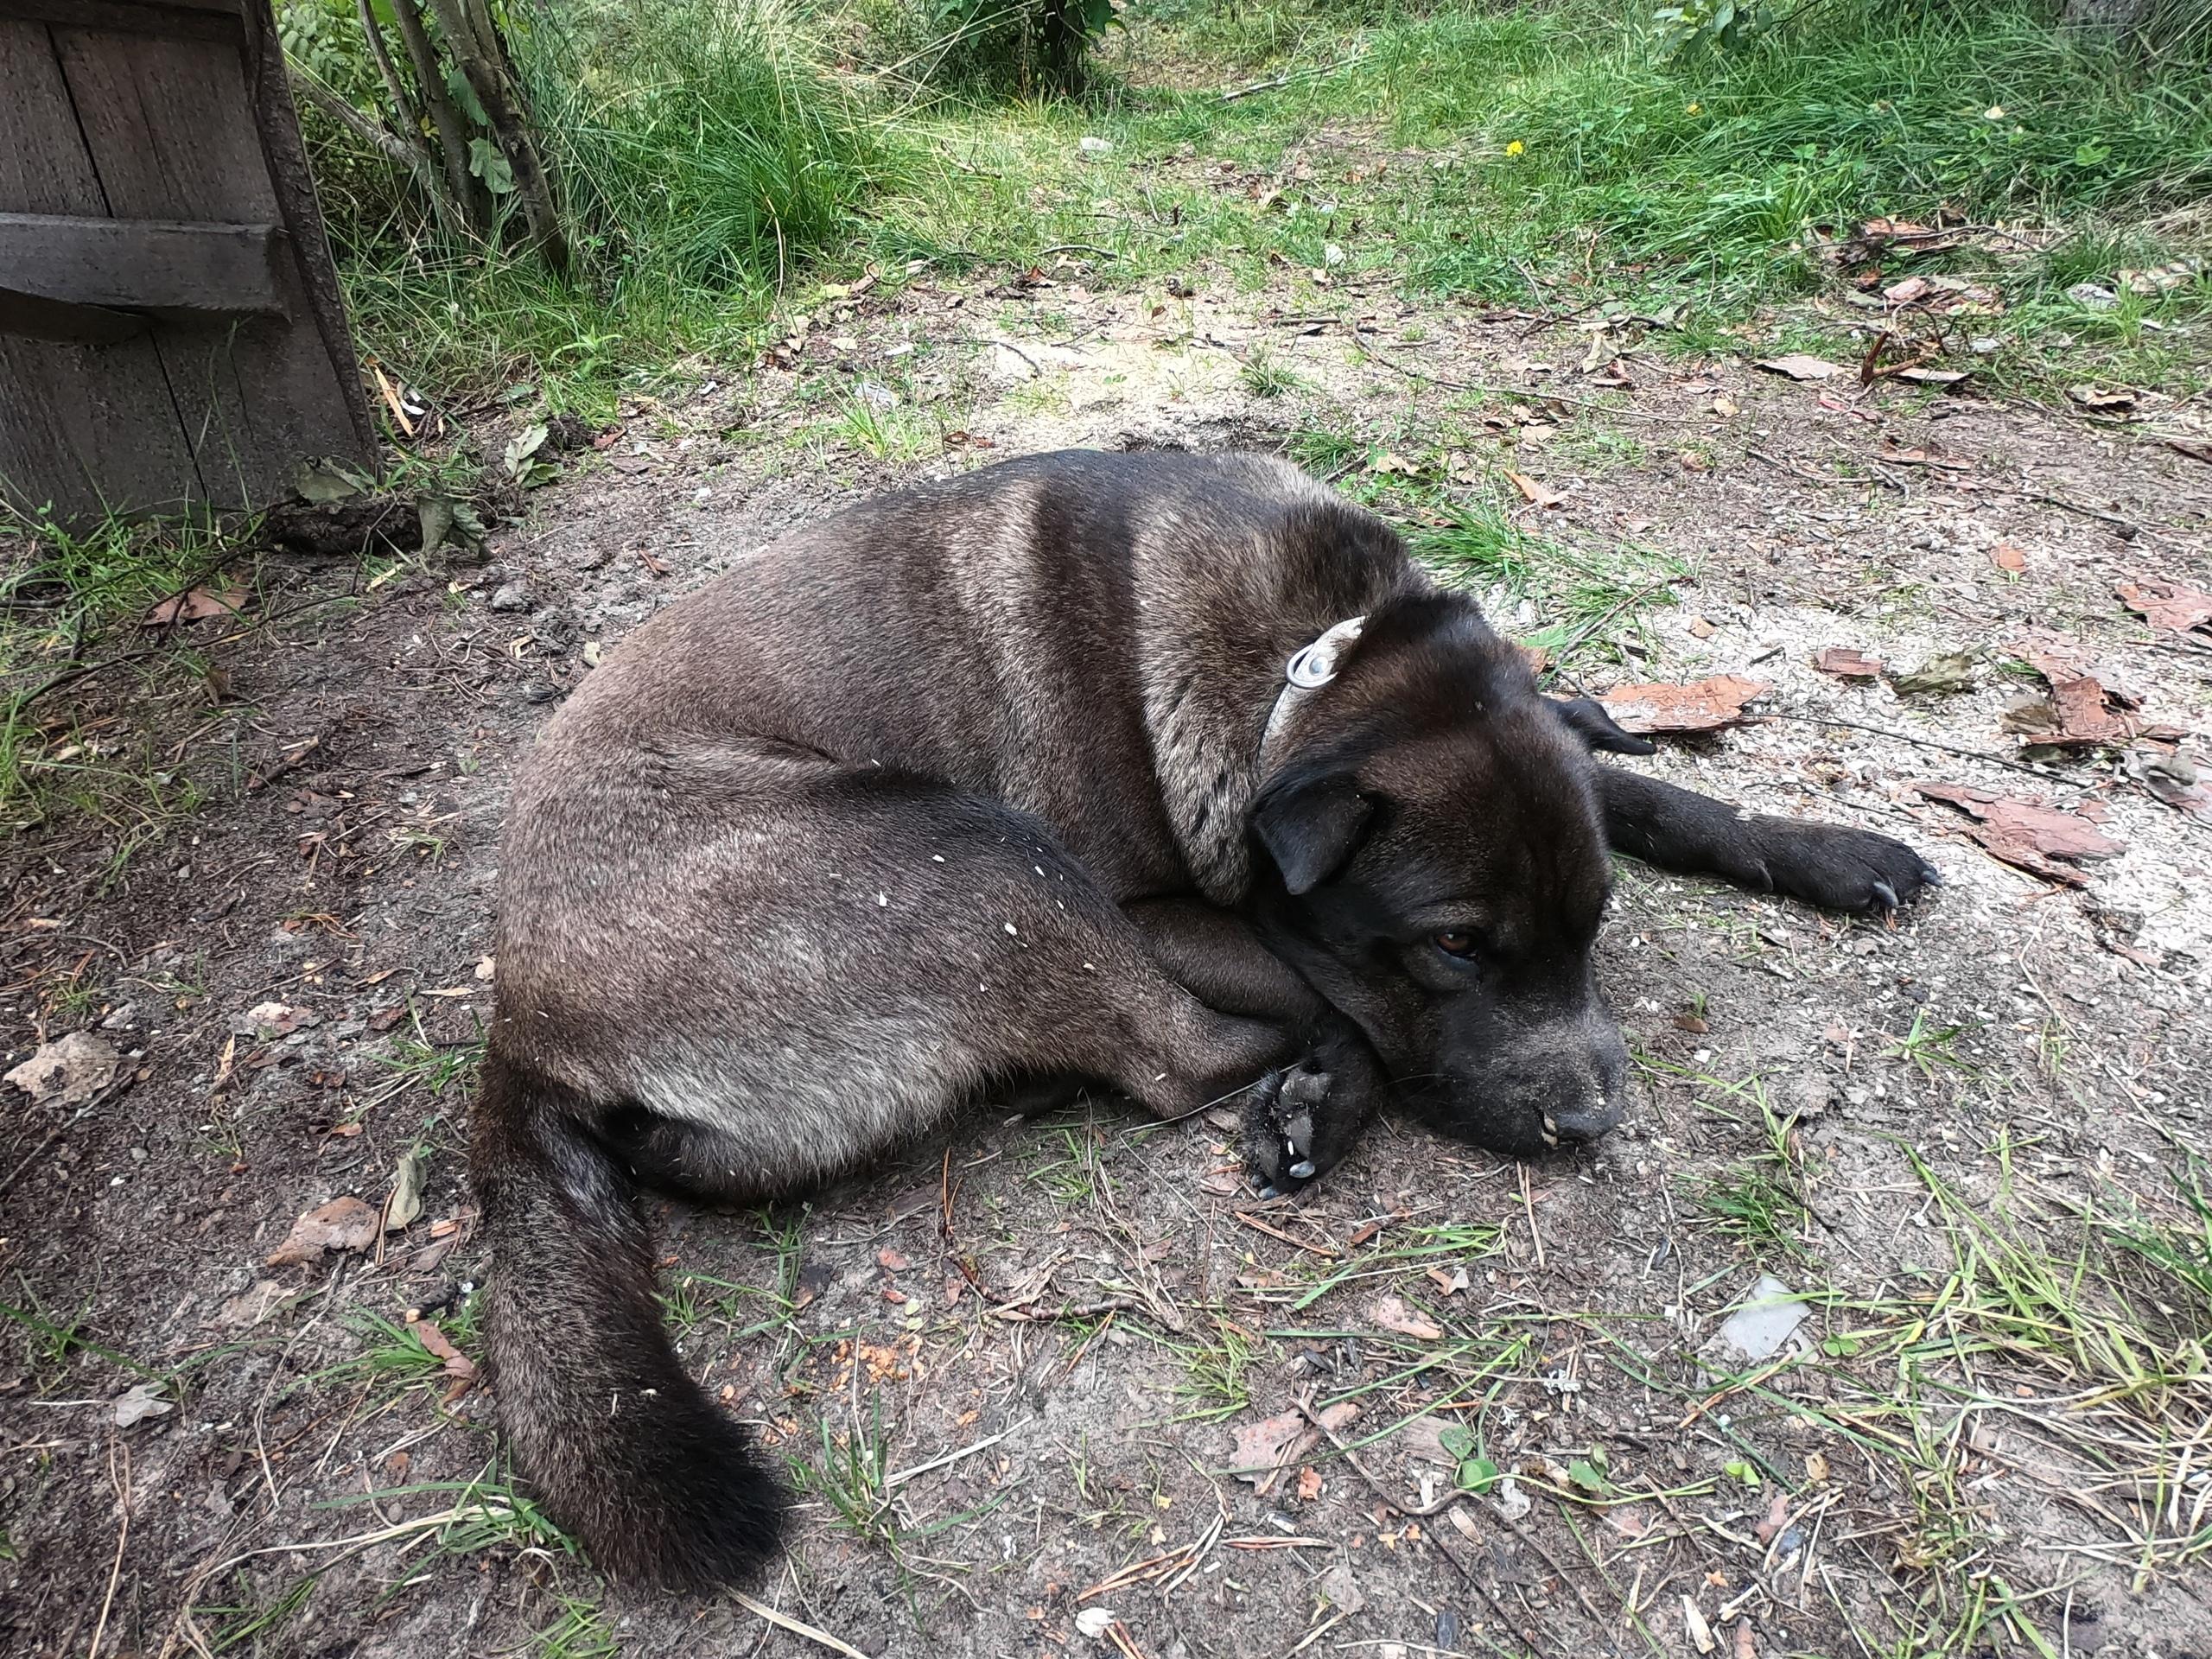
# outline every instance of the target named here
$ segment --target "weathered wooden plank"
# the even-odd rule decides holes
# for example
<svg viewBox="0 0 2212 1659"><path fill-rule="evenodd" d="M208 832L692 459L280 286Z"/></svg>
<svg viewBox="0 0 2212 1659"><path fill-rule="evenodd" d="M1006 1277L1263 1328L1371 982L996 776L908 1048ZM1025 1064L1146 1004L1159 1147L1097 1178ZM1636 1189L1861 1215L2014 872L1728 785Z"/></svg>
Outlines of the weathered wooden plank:
<svg viewBox="0 0 2212 1659"><path fill-rule="evenodd" d="M145 335L152 326L151 319L143 314L81 303L55 301L9 291L0 286L0 334L48 340L86 343L113 343Z"/></svg>
<svg viewBox="0 0 2212 1659"><path fill-rule="evenodd" d="M240 50L213 42L56 29L54 32L67 82L111 213L121 218L272 223L283 217L255 125L257 105ZM348 396L319 330L268 317L251 317L219 325L166 325L154 336L200 472L218 505L259 504L287 496L301 458L325 454L359 456L362 448ZM303 319L312 315L302 274L289 259L277 268L277 286L288 315ZM259 73L270 73L264 55L256 60Z"/></svg>
<svg viewBox="0 0 2212 1659"><path fill-rule="evenodd" d="M149 337L105 344L67 343L0 334L0 492L30 509L50 505L60 518L93 517L110 505L126 510L157 510L179 505L204 493L158 353ZM106 211L97 175L82 142L47 26L41 22L0 22L0 207L18 212L98 215Z"/></svg>
<svg viewBox="0 0 2212 1659"><path fill-rule="evenodd" d="M0 19L65 24L75 27L236 41L239 36L239 0L168 0L164 3L140 3L138 0L0 0Z"/></svg>
<svg viewBox="0 0 2212 1659"><path fill-rule="evenodd" d="M270 0L242 0L241 14L247 33L245 60L256 99L255 120L289 244L326 354L342 391L355 441L350 457L373 473L381 471L379 428L371 410L343 293L321 215L315 181L298 128L292 87Z"/></svg>
<svg viewBox="0 0 2212 1659"><path fill-rule="evenodd" d="M197 321L249 315L284 315L276 269L279 232L274 226L104 218L0 212L0 294L81 305L138 310L175 320Z"/></svg>

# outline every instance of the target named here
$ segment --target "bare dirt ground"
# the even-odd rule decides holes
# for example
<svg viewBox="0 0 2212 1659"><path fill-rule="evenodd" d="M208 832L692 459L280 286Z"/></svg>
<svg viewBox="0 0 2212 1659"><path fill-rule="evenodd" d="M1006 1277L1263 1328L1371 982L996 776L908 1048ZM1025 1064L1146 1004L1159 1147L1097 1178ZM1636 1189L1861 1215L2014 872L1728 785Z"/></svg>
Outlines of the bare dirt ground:
<svg viewBox="0 0 2212 1659"><path fill-rule="evenodd" d="M2145 786L2155 736L2031 764L2005 711L2047 689L2026 658L2071 656L2191 756L2212 725L2212 639L2145 626L2117 585L2212 579L2212 468L2138 429L1945 393L1791 380L1644 346L1586 372L1589 334L1337 294L1321 319L1268 297L952 293L927 284L825 313L795 351L626 409L619 436L576 450L475 564L272 557L256 599L270 624L216 650L223 700L167 670L88 681L76 715L96 747L145 722L213 802L120 858L113 829L71 820L13 846L4 940L17 1059L81 1028L125 1060L88 1099L0 1104L0 1271L13 1329L0 1357L0 1649L25 1655L1206 1654L2212 1654L2212 1386L2204 1357L2207 1220L2187 1186L2205 1143L2212 822ZM749 1603L673 1601L605 1585L505 1480L469 1362L482 1257L461 1176L469 1068L490 1003L497 833L511 769L550 709L630 626L774 533L894 481L1061 444L1286 447L1313 433L1357 441L1332 463L1351 487L1471 493L1514 471L1512 524L1545 545L1631 559L1629 603L1590 607L1568 666L1592 686L1739 673L1769 683L1760 720L1638 763L1754 807L1878 827L1924 848L1948 885L1892 928L1625 867L1601 961L1640 1064L1628 1123L1592 1154L1523 1167L1387 1122L1310 1198L1256 1204L1219 1124L1154 1127L1109 1101L1039 1122L988 1111L888 1166L768 1214L658 1213L667 1293L687 1362L804 1478L795 1550ZM2080 806L2120 850L2046 880L1993 860L1919 781ZM367 1246L267 1266L300 1216L350 1194L378 1212ZM1916 696L1813 667L1834 646L1909 667L1980 652L1964 684ZM1751 1360L1714 1344L1764 1273L1796 1297L1789 1340ZM1559 582L1546 566L1492 607L1518 633Z"/></svg>

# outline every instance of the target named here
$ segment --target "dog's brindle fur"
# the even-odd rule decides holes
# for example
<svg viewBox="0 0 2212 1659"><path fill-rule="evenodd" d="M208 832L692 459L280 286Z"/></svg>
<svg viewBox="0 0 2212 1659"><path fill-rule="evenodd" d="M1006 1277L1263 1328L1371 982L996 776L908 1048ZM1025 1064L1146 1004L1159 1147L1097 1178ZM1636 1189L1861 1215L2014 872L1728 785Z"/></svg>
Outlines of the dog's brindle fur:
<svg viewBox="0 0 2212 1659"><path fill-rule="evenodd" d="M756 1202L862 1164L994 1091L1037 1099L1086 1082L1120 1090L1164 1116L1242 1096L1257 1177L1290 1188L1328 1168L1386 1095L1452 1135L1510 1154L1597 1136L1618 1117L1625 1052L1591 971L1613 850L1853 911L1895 906L1935 877L1910 849L1879 836L1752 815L1590 760L1590 747L1640 749L1591 704L1554 704L1465 597L1437 590L1381 522L1273 459L1071 454L1033 457L873 501L772 545L639 631L550 723L516 787L503 850L497 1019L476 1116L472 1166L493 1253L490 1350L500 1414L520 1469L607 1569L677 1586L739 1578L776 1547L781 1493L730 1422L683 1373L660 1325L636 1179L715 1201ZM1332 683L1298 696L1261 760L1287 657L1342 620L1368 618Z"/></svg>

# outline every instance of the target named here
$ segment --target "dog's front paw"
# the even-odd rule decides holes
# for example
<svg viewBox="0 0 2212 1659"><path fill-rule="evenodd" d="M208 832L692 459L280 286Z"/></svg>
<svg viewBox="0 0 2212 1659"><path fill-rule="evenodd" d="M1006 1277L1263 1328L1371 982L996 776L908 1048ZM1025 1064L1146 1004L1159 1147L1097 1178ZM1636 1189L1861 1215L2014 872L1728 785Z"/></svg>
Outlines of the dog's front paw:
<svg viewBox="0 0 2212 1659"><path fill-rule="evenodd" d="M1317 1178L1341 1153L1343 1137L1325 1134L1336 1080L1309 1060L1272 1074L1253 1088L1245 1115L1245 1150L1249 1166L1263 1198L1298 1190Z"/></svg>
<svg viewBox="0 0 2212 1659"><path fill-rule="evenodd" d="M1942 881L1940 874L1912 848L1887 836L1841 826L1783 821L1761 849L1767 874L1775 890L1828 909L1852 913L1886 913L1910 903Z"/></svg>

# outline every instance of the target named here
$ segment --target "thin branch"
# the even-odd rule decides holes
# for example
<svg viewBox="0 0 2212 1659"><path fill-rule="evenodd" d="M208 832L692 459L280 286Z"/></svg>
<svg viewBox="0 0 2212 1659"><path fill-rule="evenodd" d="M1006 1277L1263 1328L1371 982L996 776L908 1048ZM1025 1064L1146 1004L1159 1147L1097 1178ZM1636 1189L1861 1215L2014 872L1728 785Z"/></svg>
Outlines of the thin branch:
<svg viewBox="0 0 2212 1659"><path fill-rule="evenodd" d="M467 230L479 236L487 235L492 221L487 190L470 172L468 129L444 81L442 70L416 0L391 0L392 9L426 110L437 133L444 170L453 200Z"/></svg>
<svg viewBox="0 0 2212 1659"><path fill-rule="evenodd" d="M352 104L306 72L294 67L288 78L294 91L347 130L404 168L427 190L433 185L429 155L375 122Z"/></svg>

